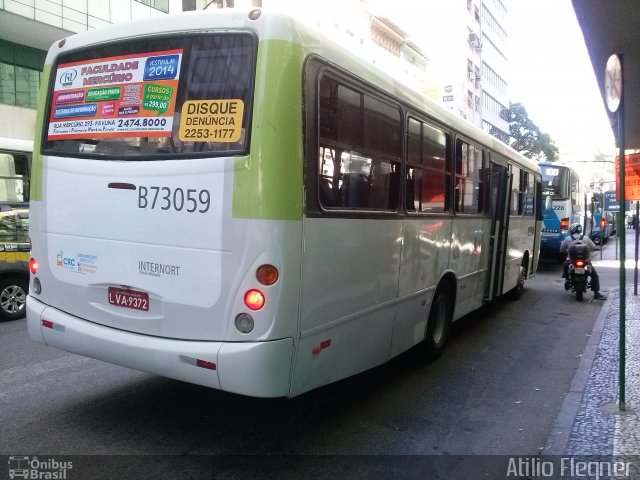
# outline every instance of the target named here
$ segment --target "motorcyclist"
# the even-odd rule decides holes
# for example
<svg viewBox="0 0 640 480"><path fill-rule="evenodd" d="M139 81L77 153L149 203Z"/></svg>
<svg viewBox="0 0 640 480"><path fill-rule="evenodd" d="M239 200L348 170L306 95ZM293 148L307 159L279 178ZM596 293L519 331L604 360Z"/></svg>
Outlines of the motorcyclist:
<svg viewBox="0 0 640 480"><path fill-rule="evenodd" d="M601 249L593 243L593 241L586 236L582 235L582 227L579 223L575 223L570 226L569 232L571 234L565 238L560 247L560 253L568 253L570 246L576 242L580 241L587 247L589 256L590 256L591 251ZM594 299L603 300L607 298L599 292L600 287L598 274L591 263L591 289L594 293ZM569 278L569 261L568 257L564 264L563 271L563 278L565 278L565 289L569 290L571 286Z"/></svg>

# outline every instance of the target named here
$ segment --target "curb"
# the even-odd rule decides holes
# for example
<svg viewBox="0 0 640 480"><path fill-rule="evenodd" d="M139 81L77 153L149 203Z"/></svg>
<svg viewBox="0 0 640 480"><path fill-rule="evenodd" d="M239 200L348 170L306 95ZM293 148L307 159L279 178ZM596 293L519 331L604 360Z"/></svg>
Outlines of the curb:
<svg viewBox="0 0 640 480"><path fill-rule="evenodd" d="M588 342L586 346L568 392L564 399L559 413L555 420L543 451L543 455L564 455L567 449L573 425L582 401L593 365L596 354L598 350L604 328L605 321L612 307L613 300L619 297L619 288L613 288L608 291L608 295L595 322Z"/></svg>

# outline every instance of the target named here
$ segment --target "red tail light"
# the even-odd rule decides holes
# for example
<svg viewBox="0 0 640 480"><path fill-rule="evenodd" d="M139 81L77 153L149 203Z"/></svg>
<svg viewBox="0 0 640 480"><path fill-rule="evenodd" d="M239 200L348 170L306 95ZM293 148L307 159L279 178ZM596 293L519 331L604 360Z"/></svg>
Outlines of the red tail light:
<svg viewBox="0 0 640 480"><path fill-rule="evenodd" d="M606 226L606 219L602 218L600 221L600 226L601 228L605 228Z"/></svg>
<svg viewBox="0 0 640 480"><path fill-rule="evenodd" d="M582 260L576 260L575 265L575 266L580 268L585 266L585 262Z"/></svg>
<svg viewBox="0 0 640 480"><path fill-rule="evenodd" d="M38 263L34 258L30 258L29 265L29 269L31 273L35 275L39 266Z"/></svg>
<svg viewBox="0 0 640 480"><path fill-rule="evenodd" d="M265 303L265 299L264 295L260 290L253 289L246 292L244 298L245 305L252 310L258 310L262 308Z"/></svg>
<svg viewBox="0 0 640 480"><path fill-rule="evenodd" d="M560 227L561 231L568 231L569 227L569 218L562 218L560 222Z"/></svg>

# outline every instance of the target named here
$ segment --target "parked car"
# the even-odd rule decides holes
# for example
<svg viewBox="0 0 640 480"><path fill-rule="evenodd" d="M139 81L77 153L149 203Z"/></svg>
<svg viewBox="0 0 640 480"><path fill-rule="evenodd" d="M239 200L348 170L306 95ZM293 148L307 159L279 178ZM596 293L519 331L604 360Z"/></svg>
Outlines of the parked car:
<svg viewBox="0 0 640 480"><path fill-rule="evenodd" d="M30 241L28 236L29 220L29 212L27 208L5 209L0 210L0 320L14 320L24 317L29 281L29 274L28 265L29 261Z"/></svg>

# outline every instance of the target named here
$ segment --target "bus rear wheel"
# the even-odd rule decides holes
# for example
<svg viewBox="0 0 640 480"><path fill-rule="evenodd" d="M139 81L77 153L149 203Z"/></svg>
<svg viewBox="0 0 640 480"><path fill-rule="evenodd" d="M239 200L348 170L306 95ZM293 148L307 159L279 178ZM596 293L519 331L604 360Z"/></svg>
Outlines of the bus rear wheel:
<svg viewBox="0 0 640 480"><path fill-rule="evenodd" d="M6 277L0 281L0 320L9 321L19 319L25 316L26 310L26 298L28 290L28 281L23 278L15 276L16 277Z"/></svg>
<svg viewBox="0 0 640 480"><path fill-rule="evenodd" d="M444 285L437 289L433 299L427 323L425 339L425 352L428 360L432 361L438 358L442 355L449 333L452 315L452 297L448 286Z"/></svg>

